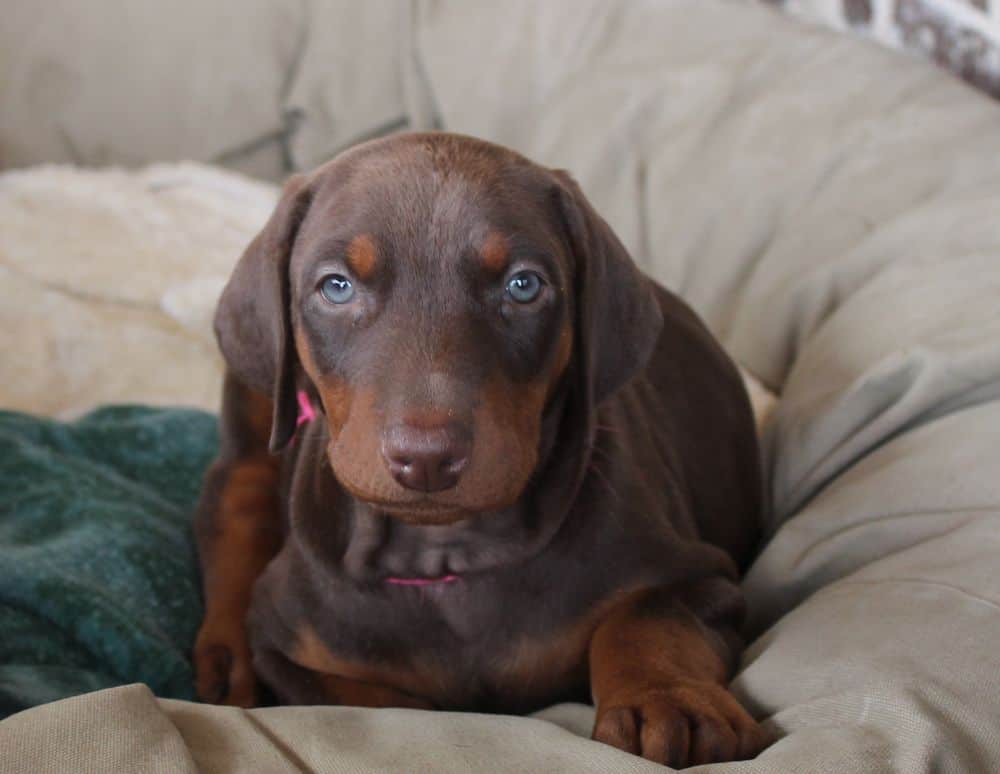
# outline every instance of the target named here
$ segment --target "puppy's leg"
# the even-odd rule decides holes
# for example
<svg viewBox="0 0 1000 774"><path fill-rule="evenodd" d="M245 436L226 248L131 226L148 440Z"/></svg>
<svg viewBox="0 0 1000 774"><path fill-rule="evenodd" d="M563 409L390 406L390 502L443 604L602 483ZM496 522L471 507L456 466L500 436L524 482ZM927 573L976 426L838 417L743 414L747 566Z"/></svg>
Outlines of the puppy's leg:
<svg viewBox="0 0 1000 774"><path fill-rule="evenodd" d="M431 702L389 686L311 670L294 663L278 650L267 648L255 652L255 666L267 684L274 687L276 696L282 704L301 705L336 705L370 707L395 707L419 709L434 709Z"/></svg>
<svg viewBox="0 0 1000 774"><path fill-rule="evenodd" d="M207 472L195 522L195 530L202 575L205 612L194 650L197 695L205 701L251 707L257 700L257 683L252 667L245 621L254 582L282 545L282 535L278 497L280 460L268 453L272 406L271 399L242 385L228 372L224 384L220 427L221 437L220 455Z"/></svg>
<svg viewBox="0 0 1000 774"><path fill-rule="evenodd" d="M589 650L591 687L597 710L593 738L635 754L679 768L692 765L754 757L767 744L764 732L727 689L730 647L718 631L708 628L680 599L676 589L657 589L633 595L610 613L596 628Z"/></svg>

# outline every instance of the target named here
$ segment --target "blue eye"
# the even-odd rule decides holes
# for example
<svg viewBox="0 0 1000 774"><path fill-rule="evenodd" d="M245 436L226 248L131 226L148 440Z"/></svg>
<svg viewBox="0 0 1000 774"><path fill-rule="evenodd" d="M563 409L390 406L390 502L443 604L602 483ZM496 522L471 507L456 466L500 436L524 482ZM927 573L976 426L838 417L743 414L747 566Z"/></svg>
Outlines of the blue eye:
<svg viewBox="0 0 1000 774"><path fill-rule="evenodd" d="M338 274L332 274L325 278L321 285L320 290L325 299L334 304L343 304L351 300L354 295L354 289L351 281L342 275Z"/></svg>
<svg viewBox="0 0 1000 774"><path fill-rule="evenodd" d="M541 292L543 283L538 274L530 271L521 271L512 276L509 280L506 287L508 293L515 302L523 304L530 303L538 298Z"/></svg>

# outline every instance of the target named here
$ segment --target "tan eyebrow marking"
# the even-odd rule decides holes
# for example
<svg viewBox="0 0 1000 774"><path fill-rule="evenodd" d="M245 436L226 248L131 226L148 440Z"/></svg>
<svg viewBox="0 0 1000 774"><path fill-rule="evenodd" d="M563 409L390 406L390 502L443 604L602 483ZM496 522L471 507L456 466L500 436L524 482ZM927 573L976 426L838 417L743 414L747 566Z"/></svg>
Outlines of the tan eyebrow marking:
<svg viewBox="0 0 1000 774"><path fill-rule="evenodd" d="M480 253L483 267L488 271L499 274L507 267L509 255L509 245L505 236L497 231L489 231L480 249Z"/></svg>
<svg viewBox="0 0 1000 774"><path fill-rule="evenodd" d="M354 237L350 242L347 248L346 255L348 265L360 280L367 280L374 271L377 260L377 248L373 238L368 233L362 233Z"/></svg>

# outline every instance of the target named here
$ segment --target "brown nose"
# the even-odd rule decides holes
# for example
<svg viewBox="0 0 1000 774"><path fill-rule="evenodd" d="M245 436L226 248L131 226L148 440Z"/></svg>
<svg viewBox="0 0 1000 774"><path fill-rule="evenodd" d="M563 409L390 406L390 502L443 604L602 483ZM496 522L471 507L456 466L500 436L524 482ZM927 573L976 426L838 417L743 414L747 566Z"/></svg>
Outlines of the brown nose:
<svg viewBox="0 0 1000 774"><path fill-rule="evenodd" d="M471 445L468 433L453 425L424 429L405 424L399 424L389 428L383 439L382 453L390 472L398 483L409 489L427 492L436 492L454 487L458 482L462 472L466 466Z"/></svg>

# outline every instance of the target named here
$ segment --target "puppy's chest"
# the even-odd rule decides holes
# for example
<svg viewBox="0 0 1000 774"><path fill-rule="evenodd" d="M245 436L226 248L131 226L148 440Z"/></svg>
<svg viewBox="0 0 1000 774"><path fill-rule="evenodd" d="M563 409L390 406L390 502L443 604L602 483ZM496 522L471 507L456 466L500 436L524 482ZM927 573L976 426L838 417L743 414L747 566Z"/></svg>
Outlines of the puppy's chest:
<svg viewBox="0 0 1000 774"><path fill-rule="evenodd" d="M335 604L291 628L297 633L287 652L292 661L315 671L389 686L431 701L437 708L516 712L531 711L556 701L587 699L587 648L603 605L560 599L541 599L509 592L500 595L489 582L460 580L440 587L408 587L384 589Z"/></svg>

